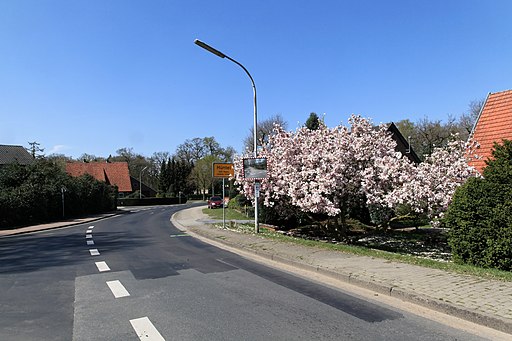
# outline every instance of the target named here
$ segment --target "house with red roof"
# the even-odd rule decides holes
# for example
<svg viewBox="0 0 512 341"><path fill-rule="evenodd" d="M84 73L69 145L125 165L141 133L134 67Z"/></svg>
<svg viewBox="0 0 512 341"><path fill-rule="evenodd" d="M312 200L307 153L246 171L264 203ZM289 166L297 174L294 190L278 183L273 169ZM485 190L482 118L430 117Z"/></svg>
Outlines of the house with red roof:
<svg viewBox="0 0 512 341"><path fill-rule="evenodd" d="M471 138L476 141L479 145L475 153L479 156L479 159L473 159L468 163L481 173L486 166L485 161L492 157L492 153L494 142L502 143L503 139L512 140L512 90L507 90L501 92L489 93L481 110L478 118L474 126L471 134Z"/></svg>
<svg viewBox="0 0 512 341"><path fill-rule="evenodd" d="M85 174L89 174L98 180L103 181L110 185L117 186L120 196L120 198L133 192L132 183L130 177L129 170L127 162L72 162L66 164L66 172L72 176L80 176Z"/></svg>

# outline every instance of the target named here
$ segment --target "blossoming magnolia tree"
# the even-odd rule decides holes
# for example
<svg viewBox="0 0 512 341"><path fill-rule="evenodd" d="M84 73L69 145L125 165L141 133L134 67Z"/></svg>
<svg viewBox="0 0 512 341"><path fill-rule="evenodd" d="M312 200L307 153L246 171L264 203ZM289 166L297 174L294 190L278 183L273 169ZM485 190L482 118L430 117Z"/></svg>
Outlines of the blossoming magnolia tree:
<svg viewBox="0 0 512 341"><path fill-rule="evenodd" d="M369 120L354 115L349 118L350 128L341 125L333 128L322 125L316 130L311 130L305 127L300 128L293 132L288 132L277 126L267 144L258 156L267 157L268 178L262 181L261 189L266 207L286 202L305 212L326 214L334 218L335 225L342 228L339 232L344 232L344 220L347 210L347 204L352 197L365 196L369 204L395 208L400 204L406 202L418 212L424 212L433 215L445 209L455 188L472 174L464 159L461 145L451 144L445 149L439 149L423 164L416 166L394 149L396 145L385 125L375 128ZM235 161L236 180L244 194L253 200L253 180L243 179L242 157Z"/></svg>
<svg viewBox="0 0 512 341"><path fill-rule="evenodd" d="M363 183L363 187L369 204L375 204L394 209L401 205L408 205L414 212L427 216L431 221L433 225L437 224L450 203L456 188L460 186L471 176L479 176L475 169L468 165L467 158L473 157L476 144L457 140L455 135L452 141L448 143L446 147L435 148L432 154L422 163L416 166L403 159L397 161L384 158L377 160L375 167L366 170Z"/></svg>

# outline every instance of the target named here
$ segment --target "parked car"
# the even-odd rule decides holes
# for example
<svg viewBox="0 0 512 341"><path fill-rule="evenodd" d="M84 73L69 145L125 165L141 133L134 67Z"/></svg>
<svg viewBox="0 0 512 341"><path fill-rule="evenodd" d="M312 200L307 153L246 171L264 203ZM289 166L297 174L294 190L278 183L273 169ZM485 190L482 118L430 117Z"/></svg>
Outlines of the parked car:
<svg viewBox="0 0 512 341"><path fill-rule="evenodd" d="M221 197L217 196L213 196L208 199L208 208L211 209L219 207L223 207L223 200Z"/></svg>

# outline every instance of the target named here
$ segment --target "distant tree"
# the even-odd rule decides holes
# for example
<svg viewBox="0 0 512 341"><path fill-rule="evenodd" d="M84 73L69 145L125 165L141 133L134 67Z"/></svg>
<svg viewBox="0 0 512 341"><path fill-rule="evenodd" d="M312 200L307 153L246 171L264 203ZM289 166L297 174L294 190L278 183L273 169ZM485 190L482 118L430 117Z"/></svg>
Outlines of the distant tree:
<svg viewBox="0 0 512 341"><path fill-rule="evenodd" d="M236 151L233 147L229 146L220 151L220 152L217 156L219 157L221 161L226 162L232 162L234 157L236 153Z"/></svg>
<svg viewBox="0 0 512 341"><path fill-rule="evenodd" d="M96 156L92 154L83 153L82 155L77 158L78 161L85 162L103 162L107 160L105 158Z"/></svg>
<svg viewBox="0 0 512 341"><path fill-rule="evenodd" d="M150 158L145 158L148 164L146 169L143 174L143 182L148 186L155 189L159 192L159 184L160 172L162 164L166 162L172 155L168 152L154 152Z"/></svg>
<svg viewBox="0 0 512 341"><path fill-rule="evenodd" d="M221 148L219 143L216 141L214 137L204 137L202 142L206 153L206 155L217 155L221 153L222 148Z"/></svg>
<svg viewBox="0 0 512 341"><path fill-rule="evenodd" d="M193 186L190 185L189 180L190 175L194 167L194 163L188 163L182 160L177 159L175 165L174 177L173 182L175 191L175 195L179 195L180 192L184 194L190 194L193 190Z"/></svg>
<svg viewBox="0 0 512 341"><path fill-rule="evenodd" d="M55 153L45 156L45 159L49 161L59 165L60 167L64 169L67 162L72 162L73 160L73 158L65 155L63 154L58 154Z"/></svg>
<svg viewBox="0 0 512 341"><path fill-rule="evenodd" d="M181 144L177 147L175 155L178 158L189 163L194 162L202 158L207 155L207 149L204 143L204 139L196 137L196 138L186 140Z"/></svg>
<svg viewBox="0 0 512 341"><path fill-rule="evenodd" d="M270 136L272 135L275 125L277 125L286 130L288 124L280 114L275 114L277 115L272 116L265 120L258 122L257 129L257 142L258 146L263 146L267 143ZM252 153L254 148L254 138L253 134L254 130L254 126L250 128L250 133L244 140L244 153Z"/></svg>
<svg viewBox="0 0 512 341"><path fill-rule="evenodd" d="M419 155L424 157L431 155L436 147L444 147L450 141L452 134L459 133L453 117L449 116L447 122L443 123L439 120L432 121L426 117L418 121L416 125L416 137L420 143L415 145L414 148Z"/></svg>
<svg viewBox="0 0 512 341"><path fill-rule="evenodd" d="M150 158L151 163L156 167L160 168L162 164L163 163L167 161L171 156L172 155L168 152L154 152Z"/></svg>
<svg viewBox="0 0 512 341"><path fill-rule="evenodd" d="M313 130L317 130L320 126L320 120L317 114L313 112L312 112L306 122L305 125L308 129Z"/></svg>
<svg viewBox="0 0 512 341"><path fill-rule="evenodd" d="M34 159L36 158L40 158L44 157L43 151L44 153L44 148L40 148L40 143L39 143L35 141L33 142L28 142L28 143L30 147L25 149L31 153L31 154Z"/></svg>
<svg viewBox="0 0 512 341"><path fill-rule="evenodd" d="M430 120L427 116L414 123L407 119L399 121L395 123L404 137L406 138L410 137L411 145L418 155L422 160L431 155L435 148L440 147L446 147L454 134L458 134L458 139L467 141L481 109L485 101L484 99L471 101L468 106L468 112L463 114L457 118L448 114L447 120L444 122L440 120Z"/></svg>
<svg viewBox="0 0 512 341"><path fill-rule="evenodd" d="M468 106L468 112L462 114L459 118L457 123L459 130L460 138L466 140L468 139L473 127L477 120L480 112L482 108L485 103L485 99L478 100L472 100Z"/></svg>
<svg viewBox="0 0 512 341"><path fill-rule="evenodd" d="M469 111L468 113L472 118L475 122L479 115L481 110L483 107L485 103L485 99L483 97L482 99L474 100L470 102L469 107Z"/></svg>
<svg viewBox="0 0 512 341"><path fill-rule="evenodd" d="M413 138L412 137L416 135L415 126L413 122L408 119L405 119L394 123L395 124L403 136L407 139L409 137Z"/></svg>
<svg viewBox="0 0 512 341"><path fill-rule="evenodd" d="M210 189L212 185L214 180L212 176L212 163L221 161L219 158L213 155L208 155L201 159L196 162L195 165L190 174L190 180L194 183L196 187L203 195L203 201L205 198L206 191Z"/></svg>
<svg viewBox="0 0 512 341"><path fill-rule="evenodd" d="M110 162L127 162L129 170L129 174L133 177L137 179L141 179L141 173L145 167L144 174L145 179L152 179L151 183L153 184L157 182L157 173L150 159L140 154L135 153L132 148L128 148L124 147L126 148L121 148L116 151L117 155L110 157Z"/></svg>
<svg viewBox="0 0 512 341"><path fill-rule="evenodd" d="M183 143L178 146L175 155L177 159L187 162L189 164L193 163L207 156L215 156L223 160L229 160L233 155L235 151L232 147L222 148L218 142L216 141L214 137L209 137L199 138L197 137L192 139L188 139Z"/></svg>
<svg viewBox="0 0 512 341"><path fill-rule="evenodd" d="M193 168L193 164L189 164L185 161L173 157L168 159L168 162L162 162L158 179L158 192L162 195L168 195L177 196L180 192L184 194L189 194L192 190L188 184L190 174Z"/></svg>
<svg viewBox="0 0 512 341"><path fill-rule="evenodd" d="M171 178L168 162L164 161L161 164L160 168L158 184L158 192L160 195L164 195L168 192L170 185L170 176ZM170 158L169 161L170 163Z"/></svg>

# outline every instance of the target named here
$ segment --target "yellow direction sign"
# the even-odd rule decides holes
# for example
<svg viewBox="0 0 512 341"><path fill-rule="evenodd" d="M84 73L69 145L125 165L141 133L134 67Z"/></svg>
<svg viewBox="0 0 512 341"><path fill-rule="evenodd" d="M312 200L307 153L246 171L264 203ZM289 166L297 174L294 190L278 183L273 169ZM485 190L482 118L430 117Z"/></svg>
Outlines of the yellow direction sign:
<svg viewBox="0 0 512 341"><path fill-rule="evenodd" d="M233 177L234 175L234 167L233 163L213 163L213 177L222 178L226 178Z"/></svg>

